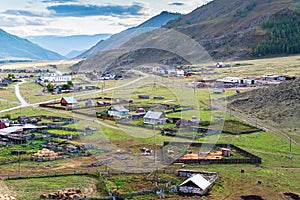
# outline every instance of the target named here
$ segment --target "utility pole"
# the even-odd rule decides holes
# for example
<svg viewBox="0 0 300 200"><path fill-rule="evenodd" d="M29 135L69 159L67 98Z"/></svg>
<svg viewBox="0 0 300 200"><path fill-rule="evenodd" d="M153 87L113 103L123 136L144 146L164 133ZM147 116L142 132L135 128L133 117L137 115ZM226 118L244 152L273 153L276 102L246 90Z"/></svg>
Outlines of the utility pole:
<svg viewBox="0 0 300 200"><path fill-rule="evenodd" d="M290 135L290 157L288 158L292 159L292 137Z"/></svg>

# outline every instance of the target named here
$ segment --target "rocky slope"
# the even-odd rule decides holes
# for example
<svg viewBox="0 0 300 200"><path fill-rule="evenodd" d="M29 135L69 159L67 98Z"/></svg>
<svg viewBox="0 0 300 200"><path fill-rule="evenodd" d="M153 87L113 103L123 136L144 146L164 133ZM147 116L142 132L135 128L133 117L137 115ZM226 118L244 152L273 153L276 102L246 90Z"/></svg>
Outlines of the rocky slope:
<svg viewBox="0 0 300 200"><path fill-rule="evenodd" d="M233 100L230 105L241 110L246 113L256 117L263 120L270 120L278 124L289 124L295 127L300 127L300 121L299 123L300 115L300 80L299 78L293 81L288 81L274 86L270 86L266 88L259 89L248 92L242 93L229 98L229 100Z"/></svg>

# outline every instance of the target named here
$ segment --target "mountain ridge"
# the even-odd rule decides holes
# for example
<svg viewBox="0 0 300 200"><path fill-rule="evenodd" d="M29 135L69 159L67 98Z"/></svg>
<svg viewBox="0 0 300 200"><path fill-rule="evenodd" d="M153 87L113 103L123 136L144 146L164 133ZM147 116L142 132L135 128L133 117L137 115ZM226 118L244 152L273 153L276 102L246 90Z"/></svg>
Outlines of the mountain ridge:
<svg viewBox="0 0 300 200"><path fill-rule="evenodd" d="M213 58L218 59L234 60L257 57L260 56L255 54L254 49L256 45L265 39L267 30L264 30L261 26L264 21L271 19L279 12L286 10L287 14L291 10L295 10L299 6L299 2L292 0L252 0L248 1L236 0L216 0L196 9L192 12L179 18L179 19L168 22L164 27L165 28L173 29L189 36L201 44L210 54ZM281 40L285 38L277 38Z"/></svg>
<svg viewBox="0 0 300 200"><path fill-rule="evenodd" d="M21 38L15 35L10 34L5 31L2 29L0 29L0 59L20 59L41 60L60 60L65 58L61 55L57 53L43 48L33 43L26 39Z"/></svg>
<svg viewBox="0 0 300 200"><path fill-rule="evenodd" d="M165 11L164 11L160 13L160 14L153 17L139 25L135 27L133 27L119 33L113 35L109 38L105 40L102 40L82 54L75 58L79 59L86 58L87 58L101 51L108 51L119 48L124 44L133 38L143 33L145 33L156 29L159 28L164 25L169 21L177 18L181 16L181 14L177 13L173 13Z"/></svg>

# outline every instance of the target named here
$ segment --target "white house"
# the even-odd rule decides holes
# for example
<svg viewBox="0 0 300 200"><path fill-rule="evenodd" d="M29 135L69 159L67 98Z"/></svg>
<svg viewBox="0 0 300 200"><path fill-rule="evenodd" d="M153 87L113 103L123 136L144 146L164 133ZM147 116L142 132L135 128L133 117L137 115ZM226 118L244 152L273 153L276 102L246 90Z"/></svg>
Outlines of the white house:
<svg viewBox="0 0 300 200"><path fill-rule="evenodd" d="M72 76L70 75L63 75L62 72L58 71L53 72L44 74L42 74L40 75L40 79L43 81L54 82L65 82L70 81L72 80Z"/></svg>
<svg viewBox="0 0 300 200"><path fill-rule="evenodd" d="M230 84L238 83L236 84L240 83L241 79L242 78L234 77L225 77L222 79L217 81L225 83L232 83Z"/></svg>
<svg viewBox="0 0 300 200"><path fill-rule="evenodd" d="M179 185L179 191L180 193L189 194L193 194L202 195L206 194L208 190L212 183L204 178L201 174L197 174L189 178Z"/></svg>
<svg viewBox="0 0 300 200"><path fill-rule="evenodd" d="M148 111L144 117L144 123L146 124L150 124L154 125L159 124L165 124L167 119L165 116L163 112Z"/></svg>
<svg viewBox="0 0 300 200"><path fill-rule="evenodd" d="M184 75L184 71L182 70L178 70L176 71L177 73L178 78L179 77L183 77Z"/></svg>

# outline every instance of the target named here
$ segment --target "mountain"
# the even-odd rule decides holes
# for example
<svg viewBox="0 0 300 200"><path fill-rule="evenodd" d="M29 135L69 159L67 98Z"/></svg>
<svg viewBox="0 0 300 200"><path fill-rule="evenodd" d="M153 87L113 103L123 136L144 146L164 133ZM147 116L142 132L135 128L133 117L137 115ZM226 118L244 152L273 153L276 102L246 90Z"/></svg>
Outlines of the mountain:
<svg viewBox="0 0 300 200"><path fill-rule="evenodd" d="M66 55L72 51L83 51L90 48L98 42L98 41L109 38L112 34L98 34L94 35L83 35L61 36L31 36L27 37L28 40L39 45L44 48L57 52L67 57ZM76 56L73 57L79 56L78 55L72 54Z"/></svg>
<svg viewBox="0 0 300 200"><path fill-rule="evenodd" d="M259 56L290 53L300 53L300 49L299 26L300 26L299 13L300 4L298 0L215 0L190 13L168 23L163 27L176 30L191 37L200 43L209 53L214 59L227 59L231 60L245 58L251 58ZM291 45L296 41L297 45Z"/></svg>
<svg viewBox="0 0 300 200"><path fill-rule="evenodd" d="M68 53L65 57L69 59L75 58L76 57L85 52L87 50L72 50L72 51Z"/></svg>
<svg viewBox="0 0 300 200"><path fill-rule="evenodd" d="M0 59L22 59L43 60L60 60L65 58L59 54L45 49L35 44L34 44L26 39L23 39L14 35L12 35L8 33L1 29L0 30Z"/></svg>
<svg viewBox="0 0 300 200"><path fill-rule="evenodd" d="M138 26L134 27L113 35L109 38L108 39L99 41L96 45L79 56L76 58L86 58L91 56L101 51L107 51L120 48L120 47L131 39L137 36L142 34L159 28L167 23L168 21L179 18L181 14L163 11L163 12L156 16L155 16L148 20Z"/></svg>

